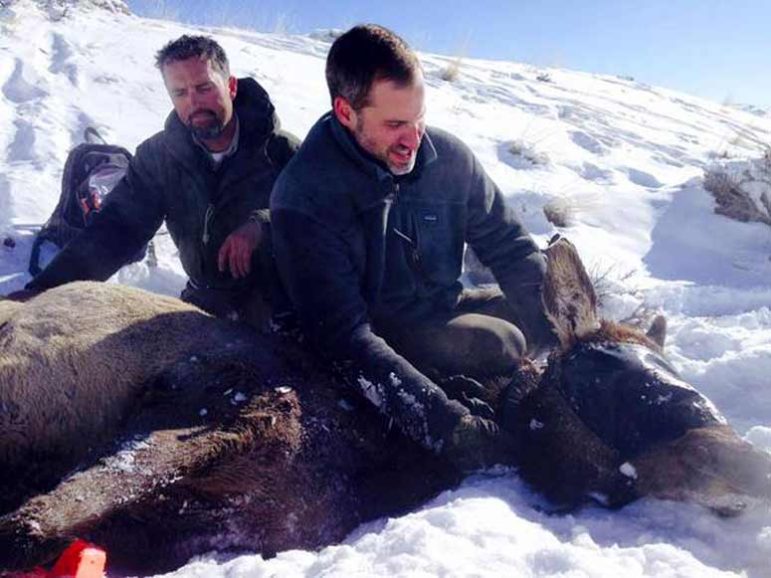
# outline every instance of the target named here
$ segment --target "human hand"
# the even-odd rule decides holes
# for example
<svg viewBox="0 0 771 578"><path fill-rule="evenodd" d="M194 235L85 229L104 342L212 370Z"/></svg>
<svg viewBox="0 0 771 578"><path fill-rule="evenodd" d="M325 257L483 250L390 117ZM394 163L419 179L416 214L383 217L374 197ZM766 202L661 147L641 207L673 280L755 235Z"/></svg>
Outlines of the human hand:
<svg viewBox="0 0 771 578"><path fill-rule="evenodd" d="M497 463L512 464L517 458L516 445L512 437L507 432L502 432L494 421L473 415L463 416L446 441L443 452L447 459L463 472L469 472L482 468L491 466Z"/></svg>
<svg viewBox="0 0 771 578"><path fill-rule="evenodd" d="M491 420L495 417L495 413L490 405L482 400L488 395L484 386L476 380L462 375L455 375L439 382L440 387L444 390L448 397L458 401L466 407L474 415Z"/></svg>
<svg viewBox="0 0 771 578"><path fill-rule="evenodd" d="M486 388L478 381L464 375L454 375L438 381L440 386L451 399L460 399L463 394L472 397L483 398L486 394Z"/></svg>
<svg viewBox="0 0 771 578"><path fill-rule="evenodd" d="M471 415L477 416L485 419L492 420L495 418L495 413L492 407L486 402L476 397L470 397L464 392L458 400L461 403L467 408L468 408Z"/></svg>
<svg viewBox="0 0 771 578"><path fill-rule="evenodd" d="M254 250L259 246L263 236L262 227L259 222L249 221L230 234L225 240L218 253L218 266L220 273L229 269L232 276L236 279L246 277L251 271L251 261Z"/></svg>

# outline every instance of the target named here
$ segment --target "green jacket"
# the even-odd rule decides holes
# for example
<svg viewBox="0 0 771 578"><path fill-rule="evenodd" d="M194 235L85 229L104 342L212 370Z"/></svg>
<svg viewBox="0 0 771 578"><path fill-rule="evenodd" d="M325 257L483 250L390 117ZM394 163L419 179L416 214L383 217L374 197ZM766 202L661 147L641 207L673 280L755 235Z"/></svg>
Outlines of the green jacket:
<svg viewBox="0 0 771 578"><path fill-rule="evenodd" d="M139 145L126 176L109 195L103 208L90 227L65 247L41 274L27 284L30 289L45 289L76 280L105 280L113 274L150 240L164 221L178 250L182 266L195 287L238 290L252 284L261 273L256 266L248 278L235 280L228 271L218 272L217 253L227 236L254 215L267 225L270 190L278 175L298 147L298 140L279 129L279 123L267 92L253 79L240 79L234 109L239 119L240 133L238 150L216 169L208 154L195 143L190 132L172 110L163 130Z"/></svg>

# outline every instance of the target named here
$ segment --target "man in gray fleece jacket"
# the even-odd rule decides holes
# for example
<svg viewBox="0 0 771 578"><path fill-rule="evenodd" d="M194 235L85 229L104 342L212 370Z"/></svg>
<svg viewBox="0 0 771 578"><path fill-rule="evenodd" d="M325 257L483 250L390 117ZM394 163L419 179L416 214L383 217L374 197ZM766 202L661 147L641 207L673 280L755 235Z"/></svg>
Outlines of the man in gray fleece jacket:
<svg viewBox="0 0 771 578"><path fill-rule="evenodd" d="M396 34L376 25L362 25L349 30L335 41L328 56L326 74L334 109L319 120L276 183L270 200L277 266L311 344L342 368L350 383L406 434L423 446L446 455L463 468L475 468L495 459L500 435L488 407L466 388L454 392L454 401L435 383L457 374L475 378L511 375L522 355L550 343L553 338L539 297L546 260L470 150L451 134L424 125L424 82L418 58ZM463 290L460 281L464 243L468 243L492 270L502 290ZM452 378L447 383L473 383Z"/></svg>

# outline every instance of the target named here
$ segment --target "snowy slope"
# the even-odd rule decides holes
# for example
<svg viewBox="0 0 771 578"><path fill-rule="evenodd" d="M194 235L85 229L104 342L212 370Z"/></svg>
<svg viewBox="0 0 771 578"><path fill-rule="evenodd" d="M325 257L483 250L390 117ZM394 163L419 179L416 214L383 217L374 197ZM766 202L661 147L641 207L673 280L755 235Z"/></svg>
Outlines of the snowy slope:
<svg viewBox="0 0 771 578"><path fill-rule="evenodd" d="M713 213L714 201L703 187L703 169L718 158L760 157L771 140L771 118L622 78L492 61L462 61L455 81L441 80L454 58L422 54L428 83L428 121L460 135L472 148L542 244L558 230L574 241L599 282L606 316L621 319L663 312L671 322L667 351L685 378L710 396L739 432L771 451L771 227L762 223L739 223ZM160 128L171 107L153 60L156 49L183 32L211 32L225 46L236 74L254 76L271 93L284 126L301 137L329 105L322 70L328 45L321 39L255 33L241 30L192 28L173 23L141 19L126 13L120 0L45 3L19 0L0 10L0 240L9 242L0 247L0 295L19 288L29 279L25 272L35 224L43 223L57 202L61 170L68 149L79 142L84 127L93 123L110 140L132 148ZM460 489L443 494L417 512L360 528L346 543L317 552L286 552L269 561L248 554L228 562L211 556L176 571L178 577L327 576L620 576L771 576L771 511L760 510L726 521L693 506L645 500L616 513L590 507L567 516L546 516L539 500L510 471L469 478ZM185 280L167 236L157 236L159 268L133 264L116 275L116 281L177 295ZM544 204L561 209L568 225L557 230L543 215Z"/></svg>

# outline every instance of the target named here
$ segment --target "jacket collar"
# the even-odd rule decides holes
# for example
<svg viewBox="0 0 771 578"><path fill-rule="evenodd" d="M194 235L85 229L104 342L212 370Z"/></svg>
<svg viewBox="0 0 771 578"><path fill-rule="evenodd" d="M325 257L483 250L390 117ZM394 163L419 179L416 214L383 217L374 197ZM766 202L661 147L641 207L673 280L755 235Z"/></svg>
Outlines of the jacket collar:
<svg viewBox="0 0 771 578"><path fill-rule="evenodd" d="M381 164L370 157L364 154L349 131L339 121L331 111L321 118L323 122L328 122L335 139L347 156L365 172L380 182L394 180L394 175ZM437 159L437 153L427 130L424 135L417 153L415 168L409 174L405 176L406 180L417 179L425 167Z"/></svg>

